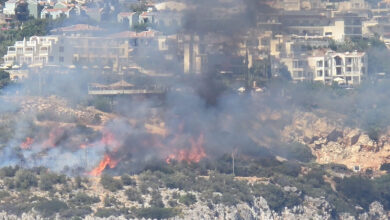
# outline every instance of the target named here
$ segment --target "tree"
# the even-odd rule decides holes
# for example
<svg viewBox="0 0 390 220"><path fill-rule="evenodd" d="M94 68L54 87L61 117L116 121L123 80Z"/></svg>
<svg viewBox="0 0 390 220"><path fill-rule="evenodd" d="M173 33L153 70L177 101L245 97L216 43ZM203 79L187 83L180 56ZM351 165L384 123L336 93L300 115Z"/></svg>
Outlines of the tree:
<svg viewBox="0 0 390 220"><path fill-rule="evenodd" d="M68 206L63 202L59 200L55 199L51 200L47 200L40 202L36 205L36 208L43 216L48 217L49 217L63 210L69 209L68 208Z"/></svg>
<svg viewBox="0 0 390 220"><path fill-rule="evenodd" d="M35 175L30 171L26 170L18 170L15 175L15 184L17 188L22 189L28 189L33 186L36 186L37 184L37 179Z"/></svg>
<svg viewBox="0 0 390 220"><path fill-rule="evenodd" d="M27 21L29 17L29 13L28 6L27 2L20 2L15 9L15 13L17 20L23 22L23 21Z"/></svg>
<svg viewBox="0 0 390 220"><path fill-rule="evenodd" d="M190 193L186 193L188 194L182 196L179 198L179 202L186 205L187 206L189 206L197 202L196 196Z"/></svg>
<svg viewBox="0 0 390 220"><path fill-rule="evenodd" d="M103 174L101 178L100 182L104 188L113 192L114 192L123 188L122 182L119 180L117 180L110 176L105 174Z"/></svg>

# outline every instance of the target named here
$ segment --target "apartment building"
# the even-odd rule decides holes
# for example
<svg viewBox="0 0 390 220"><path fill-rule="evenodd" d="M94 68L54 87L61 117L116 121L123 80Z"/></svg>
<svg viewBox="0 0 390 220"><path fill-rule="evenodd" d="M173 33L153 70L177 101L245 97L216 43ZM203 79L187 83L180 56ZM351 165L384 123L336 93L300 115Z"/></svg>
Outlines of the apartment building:
<svg viewBox="0 0 390 220"><path fill-rule="evenodd" d="M313 76L314 81L322 82L326 84L330 84L335 82L341 84L352 85L356 85L360 84L362 80L367 74L367 57L366 53L357 51L351 52L340 53L329 50L328 51L322 50L313 51L313 55L308 57L308 66Z"/></svg>
<svg viewBox="0 0 390 220"><path fill-rule="evenodd" d="M8 47L7 53L4 57L4 62L6 66L19 65L42 65L71 66L75 65L102 68L108 66L114 71L119 71L119 66L128 65L133 53L135 54L139 51L152 50L167 51L166 39L154 31L147 31L138 33L128 31L100 37L71 35L35 37L31 37L30 39L16 42L14 46Z"/></svg>
<svg viewBox="0 0 390 220"><path fill-rule="evenodd" d="M15 42L14 46L9 46L7 52L7 53L4 57L4 64L8 66L17 65L38 65L57 64L66 62L64 57L61 52L64 50L64 46L59 46L59 37L55 36L46 36L40 37L34 36L27 40L19 41Z"/></svg>

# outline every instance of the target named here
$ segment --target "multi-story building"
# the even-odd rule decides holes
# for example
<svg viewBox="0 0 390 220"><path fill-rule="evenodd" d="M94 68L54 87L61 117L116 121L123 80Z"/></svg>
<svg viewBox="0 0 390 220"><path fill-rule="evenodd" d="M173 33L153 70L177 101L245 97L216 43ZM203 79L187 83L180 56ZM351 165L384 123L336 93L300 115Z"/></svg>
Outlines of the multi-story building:
<svg viewBox="0 0 390 220"><path fill-rule="evenodd" d="M9 0L5 2L5 7L3 9L3 14L8 15L15 15L15 10L19 2L19 0Z"/></svg>
<svg viewBox="0 0 390 220"><path fill-rule="evenodd" d="M308 57L308 65L313 76L313 80L321 82L328 84L335 82L340 84L355 85L360 84L362 80L367 74L367 57L366 53L362 52L350 52L340 53L329 50L327 51L321 50L313 51L313 55Z"/></svg>
<svg viewBox="0 0 390 220"><path fill-rule="evenodd" d="M330 37L335 40L338 41L344 41L345 39L352 38L361 38L362 36L362 17L356 14L346 13L348 14L340 14L336 16L333 20L331 25L327 26L324 27L324 36Z"/></svg>
<svg viewBox="0 0 390 220"><path fill-rule="evenodd" d="M64 57L60 53L56 53L57 50L61 51L61 47L58 46L59 38L56 36L51 36L39 37L33 36L28 40L24 39L23 41L17 41L14 46L9 46L7 53L4 57L4 64L10 66L14 64L23 65L42 65L59 63L64 62ZM64 48L62 45L62 50Z"/></svg>
<svg viewBox="0 0 390 220"><path fill-rule="evenodd" d="M163 51L167 50L166 39L161 36L156 31L147 31L138 33L128 31L107 36L97 37L72 35L36 37L31 37L29 40L17 41L14 46L8 47L7 53L4 57L4 62L6 66L19 65L46 65L71 66L75 65L104 67L108 66L114 71L119 71L119 66L128 65L133 53L137 53L137 51L154 50Z"/></svg>

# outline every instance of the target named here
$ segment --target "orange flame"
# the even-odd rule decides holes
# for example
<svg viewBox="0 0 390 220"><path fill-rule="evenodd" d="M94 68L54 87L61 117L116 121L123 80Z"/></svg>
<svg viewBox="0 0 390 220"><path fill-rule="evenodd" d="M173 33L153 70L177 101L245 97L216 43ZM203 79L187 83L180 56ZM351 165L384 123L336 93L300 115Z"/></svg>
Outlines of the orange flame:
<svg viewBox="0 0 390 220"><path fill-rule="evenodd" d="M105 154L104 157L97 167L92 170L92 171L88 173L93 176L100 176L101 174L108 165L111 168L115 168L119 161L117 160L112 159L108 154Z"/></svg>
<svg viewBox="0 0 390 220"><path fill-rule="evenodd" d="M49 134L49 138L45 141L44 141L42 145L46 148L55 147L57 145L57 141L63 136L64 132L64 130L60 128L55 128L51 130Z"/></svg>
<svg viewBox="0 0 390 220"><path fill-rule="evenodd" d="M170 164L172 160L176 160L180 162L182 161L186 161L188 163L197 163L207 156L207 155L203 147L204 138L203 134L201 134L196 141L192 138L190 140L191 144L191 148L189 149L181 149L172 154L170 154L166 159L166 163Z"/></svg>
<svg viewBox="0 0 390 220"><path fill-rule="evenodd" d="M20 144L20 148L25 149L30 149L32 144L33 144L34 140L33 138L27 137L25 141Z"/></svg>

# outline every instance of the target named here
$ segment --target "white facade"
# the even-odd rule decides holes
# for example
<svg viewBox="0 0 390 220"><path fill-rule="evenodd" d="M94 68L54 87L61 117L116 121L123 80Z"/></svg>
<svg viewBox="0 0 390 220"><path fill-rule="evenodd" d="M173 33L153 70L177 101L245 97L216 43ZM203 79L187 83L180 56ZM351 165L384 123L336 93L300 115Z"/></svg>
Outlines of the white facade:
<svg viewBox="0 0 390 220"><path fill-rule="evenodd" d="M5 1L5 6L3 10L3 14L8 15L15 15L15 9L18 3L18 1L16 0L10 0L6 2Z"/></svg>
<svg viewBox="0 0 390 220"><path fill-rule="evenodd" d="M58 36L45 36L41 37L33 36L29 40L17 41L14 46L9 46L7 53L4 57L4 64L9 66L12 65L51 65L68 65L72 61L67 59L66 50L65 45L61 45L61 41Z"/></svg>
<svg viewBox="0 0 390 220"><path fill-rule="evenodd" d="M340 53L329 51L321 55L313 56L308 58L308 64L313 76L313 80L325 83L330 84L335 82L339 84L355 85L360 84L362 80L367 74L367 57L365 53L361 52L350 52Z"/></svg>

